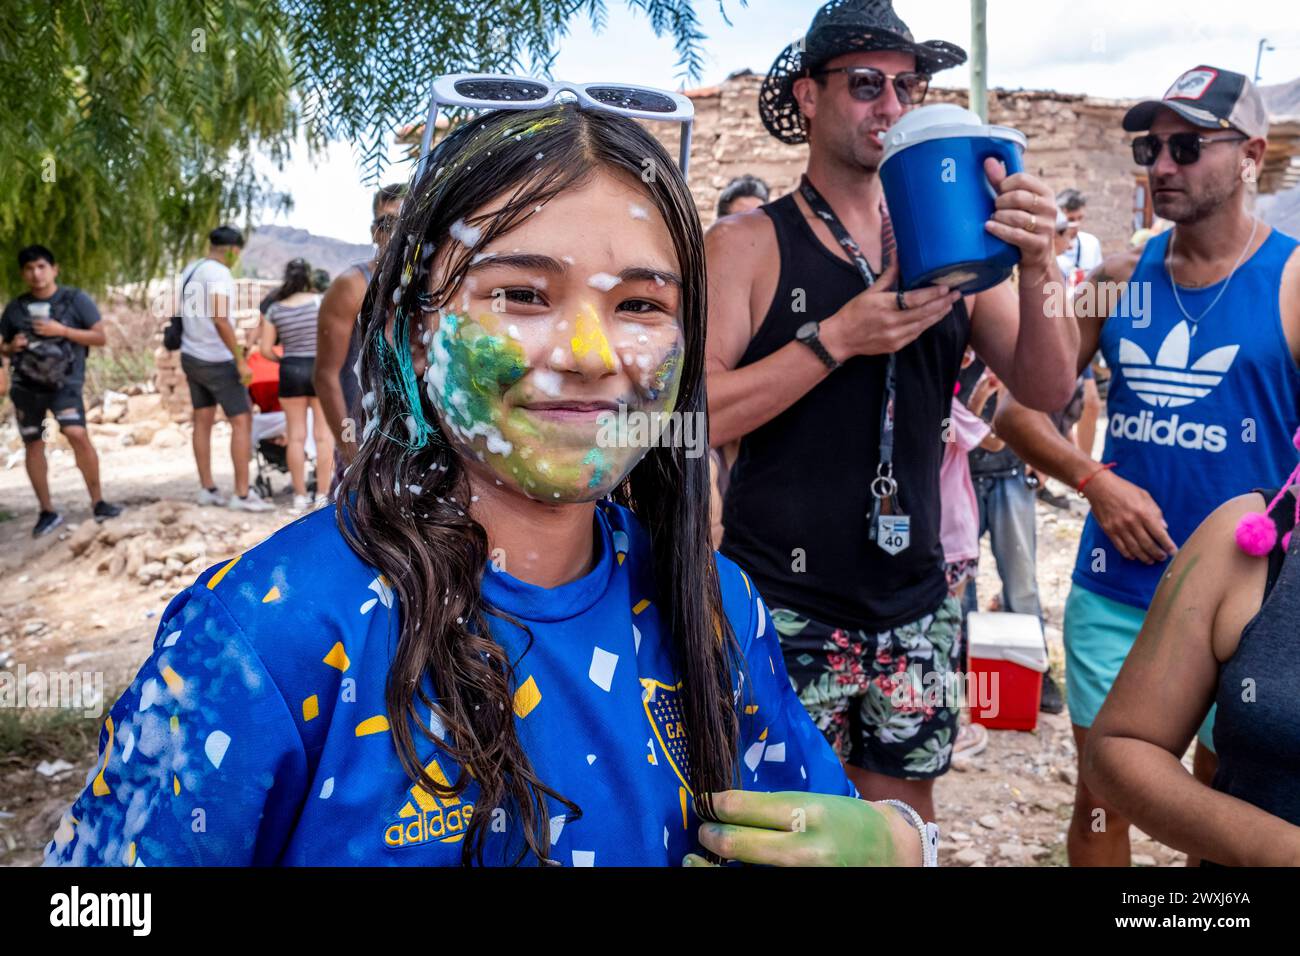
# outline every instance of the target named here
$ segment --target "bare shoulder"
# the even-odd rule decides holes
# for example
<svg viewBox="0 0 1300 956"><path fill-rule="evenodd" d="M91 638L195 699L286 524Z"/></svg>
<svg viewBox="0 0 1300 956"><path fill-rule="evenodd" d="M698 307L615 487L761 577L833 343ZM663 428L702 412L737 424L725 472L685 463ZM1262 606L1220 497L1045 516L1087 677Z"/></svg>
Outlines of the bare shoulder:
<svg viewBox="0 0 1300 956"><path fill-rule="evenodd" d="M770 217L759 208L720 218L706 231L706 249L709 256L714 256L726 262L729 271L739 260L744 263L753 263L764 259L776 250L776 232Z"/></svg>
<svg viewBox="0 0 1300 956"><path fill-rule="evenodd" d="M1215 598L1238 592L1250 581L1263 559L1243 552L1238 543L1238 525L1247 514L1264 515L1267 502L1260 493L1251 492L1232 498L1220 505L1205 518L1185 543L1165 574L1165 578L1177 578L1183 575L1195 578L1197 599ZM1272 527L1272 519L1267 519L1266 527Z"/></svg>
<svg viewBox="0 0 1300 956"><path fill-rule="evenodd" d="M1122 252L1113 254L1105 257L1100 265L1088 276L1086 281L1095 284L1105 282L1126 282L1130 279L1142 256L1142 249L1129 248Z"/></svg>
<svg viewBox="0 0 1300 956"><path fill-rule="evenodd" d="M321 306L323 312L340 311L345 315L355 316L360 307L367 285L364 274L358 268L348 268L333 279L322 297Z"/></svg>
<svg viewBox="0 0 1300 956"><path fill-rule="evenodd" d="M1283 268L1281 287L1282 300L1284 307L1284 313L1300 322L1300 244L1296 244Z"/></svg>

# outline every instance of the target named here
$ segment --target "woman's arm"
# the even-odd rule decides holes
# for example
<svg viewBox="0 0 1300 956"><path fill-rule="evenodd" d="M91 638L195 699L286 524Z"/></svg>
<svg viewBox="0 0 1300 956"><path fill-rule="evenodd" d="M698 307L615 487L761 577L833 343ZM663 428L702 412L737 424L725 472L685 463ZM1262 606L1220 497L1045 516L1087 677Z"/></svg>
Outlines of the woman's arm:
<svg viewBox="0 0 1300 956"><path fill-rule="evenodd" d="M259 338L258 351L267 360L278 363L281 359L274 351L277 332L276 326L267 316L263 316L259 328Z"/></svg>
<svg viewBox="0 0 1300 956"><path fill-rule="evenodd" d="M1215 790L1193 778L1180 760L1214 700L1220 664L1234 653L1240 633L1261 604L1267 561L1241 553L1235 543L1235 527L1242 514L1263 509L1263 498L1254 493L1231 500L1215 511L1193 534L1165 574L1138 637L1088 737L1083 769L1089 786L1156 839L1194 855L1226 865L1300 865L1300 829L1244 801Z"/></svg>

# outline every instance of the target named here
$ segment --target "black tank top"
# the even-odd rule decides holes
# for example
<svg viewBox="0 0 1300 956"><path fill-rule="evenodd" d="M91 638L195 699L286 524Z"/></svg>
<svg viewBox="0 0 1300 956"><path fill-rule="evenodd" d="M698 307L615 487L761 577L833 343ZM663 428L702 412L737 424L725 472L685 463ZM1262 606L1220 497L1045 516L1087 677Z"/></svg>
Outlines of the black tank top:
<svg viewBox="0 0 1300 956"><path fill-rule="evenodd" d="M834 626L881 630L911 622L937 609L947 594L941 545L939 480L944 419L948 418L962 355L969 339L970 321L962 300L951 312L898 354L894 470L899 482L899 510L911 518L911 546L892 557L868 538L870 483L877 469L886 356L854 356L830 374L793 405L742 439L724 505L724 537L719 550L750 572L766 602ZM780 257L780 273L772 305L738 365L752 364L787 345L804 322L827 319L865 287L855 266L837 257L816 237L791 194L762 207L774 224ZM794 311L799 297L804 297L804 311Z"/></svg>
<svg viewBox="0 0 1300 956"><path fill-rule="evenodd" d="M1279 542L1294 524L1294 497L1288 493L1271 512L1278 529L1278 543L1269 555L1269 568L1264 599L1257 615L1243 629L1236 651L1220 670L1216 699L1214 739L1219 765L1212 784L1214 789L1230 794L1294 825L1300 826L1300 692L1300 635L1296 632L1300 614L1300 533L1294 535L1286 552ZM1260 492L1270 501L1277 490Z"/></svg>

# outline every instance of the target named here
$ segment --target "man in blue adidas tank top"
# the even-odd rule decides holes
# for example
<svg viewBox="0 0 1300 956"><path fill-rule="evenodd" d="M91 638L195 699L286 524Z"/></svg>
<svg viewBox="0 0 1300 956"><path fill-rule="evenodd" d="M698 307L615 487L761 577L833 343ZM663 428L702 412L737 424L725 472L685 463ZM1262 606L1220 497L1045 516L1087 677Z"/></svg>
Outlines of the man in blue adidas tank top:
<svg viewBox="0 0 1300 956"><path fill-rule="evenodd" d="M709 282L708 372L710 440L715 447L739 442L724 503L722 552L751 574L770 606L790 676L803 702L865 796L901 798L931 819L933 782L948 770L959 727L955 693L921 695L920 687L957 687L964 669L960 603L948 593L939 534L939 476L957 373L968 344L1025 403L1050 412L1066 405L1073 390L1075 331L1062 309L1045 319L1060 276L1053 250L1054 193L1030 173L1006 176L994 161L983 167L998 208L983 228L1022 251L1019 289L1005 282L970 297L940 286L896 293L889 217L879 176L885 131L924 100L932 74L964 62L965 52L942 40L917 43L889 3L876 0L835 1L820 8L804 40L784 49L769 73L758 102L767 131L787 144L808 143L808 169L797 189L756 210L723 218L706 235ZM888 470L899 485L875 514L872 478ZM882 440L883 407L890 409L893 439ZM871 534L893 525L900 534Z"/></svg>
<svg viewBox="0 0 1300 956"><path fill-rule="evenodd" d="M1073 302L1081 333L1080 369L1099 346L1115 373L1108 399L1109 422L1103 463L1095 462L1058 434L1039 414L1011 405L1000 410L997 432L1027 460L1080 491L1091 503L1065 610L1068 703L1079 749L1134 640L1168 561L1201 521L1222 502L1274 481L1292 467L1290 437L1300 422L1300 255L1297 242L1257 220L1245 207L1247 193L1266 148L1267 116L1259 93L1243 75L1200 65L1180 76L1162 99L1139 103L1124 116L1124 129L1140 134L1133 142L1134 160L1147 168L1155 213L1176 225L1140 249L1106 259ZM1128 821L1090 791L1081 774L1068 841L1072 865L1128 865ZM1196 767L1199 778L1214 773L1210 712L1199 736Z"/></svg>

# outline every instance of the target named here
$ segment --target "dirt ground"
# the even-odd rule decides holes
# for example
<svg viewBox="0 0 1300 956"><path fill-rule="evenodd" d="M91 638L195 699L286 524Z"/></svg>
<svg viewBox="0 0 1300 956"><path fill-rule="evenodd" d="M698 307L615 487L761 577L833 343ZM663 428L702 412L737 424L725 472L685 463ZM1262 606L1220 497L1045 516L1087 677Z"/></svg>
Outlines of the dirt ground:
<svg viewBox="0 0 1300 956"><path fill-rule="evenodd" d="M105 498L129 507L123 517L99 526L90 520L88 499L69 450L54 448L50 461L51 490L68 523L56 533L34 541L29 534L37 514L11 420L0 426L0 509L13 516L0 522L0 670L98 671L104 674L105 712L150 651L159 615L171 597L204 568L246 549L294 517L285 507L261 515L191 504L197 488L186 426L169 423L149 397L136 397L122 422L89 426L100 456ZM1065 865L1065 834L1072 802L1076 757L1068 717L1042 714L1036 732L992 731L987 750L940 780L935 792L942 834L941 861L952 866ZM61 813L77 795L95 762L99 719L78 718L71 732L41 735L17 750L0 747L0 865L36 865ZM1061 616L1084 513L1082 501L1068 511L1038 503L1038 578L1054 674L1062 676ZM1148 839L1134 828L1134 863L1145 866L1182 865L1185 856ZM228 493L232 485L227 429L218 424L213 457L218 485ZM979 580L980 603L985 607L1000 588L986 541ZM286 504L287 476L276 474L277 502Z"/></svg>

